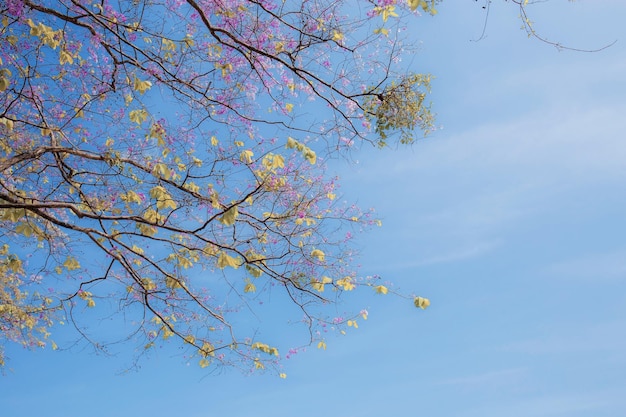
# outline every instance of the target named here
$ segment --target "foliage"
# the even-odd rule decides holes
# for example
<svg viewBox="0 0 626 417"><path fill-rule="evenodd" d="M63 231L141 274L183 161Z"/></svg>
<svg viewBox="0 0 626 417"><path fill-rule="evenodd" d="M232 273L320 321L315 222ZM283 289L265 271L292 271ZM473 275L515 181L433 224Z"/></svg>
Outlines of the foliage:
<svg viewBox="0 0 626 417"><path fill-rule="evenodd" d="M397 83L393 82L385 87L380 93L377 89L372 90L378 93L374 96L368 96L365 100L365 116L368 121L373 121L375 125L375 131L379 136L378 144L382 147L386 145L389 132L400 132L400 143L407 144L413 143L415 139L414 132L417 125L425 134L434 128L434 119L429 107L423 104L430 87L430 75L415 74L401 78Z"/></svg>
<svg viewBox="0 0 626 417"><path fill-rule="evenodd" d="M68 322L95 347L104 348L110 341L89 325L98 309L103 317L118 312L124 339L149 348L161 340L177 340L204 367L225 364L254 370L278 363L279 351L258 338L255 327L242 318L262 299L285 300L297 308L280 318L300 321L314 340L326 347L320 328L329 324L338 329L356 328L356 318L364 312L343 318L329 316L326 306L346 292L367 286L384 295L390 290L375 278L359 277L351 261L350 233L378 223L370 214L337 199L337 181L325 175L323 161L363 140L383 144L393 131L400 131L400 142L412 142L414 128L431 129L431 117L423 103L428 75L406 75L395 65L405 48L400 41L401 22L422 10L434 14L435 1L261 0L7 0L1 6L0 56L0 338L30 347L57 345L49 339L52 325ZM429 301L415 296L415 306L425 308ZM371 123L381 139L371 139Z"/></svg>

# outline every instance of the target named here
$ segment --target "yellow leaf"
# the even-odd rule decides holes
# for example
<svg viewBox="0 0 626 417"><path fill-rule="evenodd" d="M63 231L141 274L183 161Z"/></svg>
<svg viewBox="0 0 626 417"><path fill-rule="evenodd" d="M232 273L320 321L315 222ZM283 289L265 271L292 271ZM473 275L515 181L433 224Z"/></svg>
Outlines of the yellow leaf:
<svg viewBox="0 0 626 417"><path fill-rule="evenodd" d="M219 201L219 196L217 192L213 190L211 190L210 193L210 200L212 207L217 209L221 208L221 205Z"/></svg>
<svg viewBox="0 0 626 417"><path fill-rule="evenodd" d="M430 304L430 300L426 298L420 297L415 297L414 299L414 303L415 307L423 309L426 309Z"/></svg>
<svg viewBox="0 0 626 417"><path fill-rule="evenodd" d="M163 217L159 213L152 209L149 209L144 212L143 217L144 219L150 223L157 224L163 221Z"/></svg>
<svg viewBox="0 0 626 417"><path fill-rule="evenodd" d="M59 61L60 65L69 64L73 64L73 58L71 54L65 50L62 49L59 53Z"/></svg>
<svg viewBox="0 0 626 417"><path fill-rule="evenodd" d="M326 350L326 346L327 347L325 342L324 341L320 341L317 345L318 350L319 349L323 349Z"/></svg>
<svg viewBox="0 0 626 417"><path fill-rule="evenodd" d="M0 120L0 124L5 126L5 127L10 133L13 129L14 124L13 120L8 119L4 117L1 117ZM1 89L0 87L0 91L4 91Z"/></svg>
<svg viewBox="0 0 626 417"><path fill-rule="evenodd" d="M284 157L281 155L274 155L273 158L271 167L275 169L278 168L283 168L284 166Z"/></svg>
<svg viewBox="0 0 626 417"><path fill-rule="evenodd" d="M318 280L314 278L311 281L311 285L313 289L319 292L323 292L324 290L324 284Z"/></svg>
<svg viewBox="0 0 626 417"><path fill-rule="evenodd" d="M200 187L193 182L191 181L188 182L184 184L184 186L185 189L193 193L197 193L200 189Z"/></svg>
<svg viewBox="0 0 626 417"><path fill-rule="evenodd" d="M1 216L0 217L1 220L9 220L13 222L16 222L26 215L26 211L23 209L4 209Z"/></svg>
<svg viewBox="0 0 626 417"><path fill-rule="evenodd" d="M152 198L157 200L157 209L163 209L170 208L173 210L177 208L177 205L165 188L161 186L154 186L150 191L150 195Z"/></svg>
<svg viewBox="0 0 626 417"><path fill-rule="evenodd" d="M175 51L176 49L176 45L173 41L164 38L163 40L162 38L162 46L164 50L169 51Z"/></svg>
<svg viewBox="0 0 626 417"><path fill-rule="evenodd" d="M256 278L260 277L263 273L264 272L260 269L250 265L246 265L246 269L252 276Z"/></svg>
<svg viewBox="0 0 626 417"><path fill-rule="evenodd" d="M29 237L33 235L34 229L30 224L24 222L19 224L15 227L15 232L19 234L23 234L25 237Z"/></svg>
<svg viewBox="0 0 626 417"><path fill-rule="evenodd" d="M153 169L153 174L162 178L166 179L166 180L170 178L171 174L171 173L168 167L163 163L156 163Z"/></svg>
<svg viewBox="0 0 626 417"><path fill-rule="evenodd" d="M254 154L251 150L245 150L241 152L240 156L240 160L245 163L248 164L252 163L252 158Z"/></svg>
<svg viewBox="0 0 626 417"><path fill-rule="evenodd" d="M129 114L129 118L131 121L140 125L147 119L148 113L147 111L143 109L138 109L140 110L132 110Z"/></svg>
<svg viewBox="0 0 626 417"><path fill-rule="evenodd" d="M219 257L217 263L218 268L223 269L228 266L232 267L236 269L240 266L239 260L236 258L230 256L226 253L225 252L221 252Z"/></svg>
<svg viewBox="0 0 626 417"><path fill-rule="evenodd" d="M388 289L386 286L382 285L379 285L375 287L376 293L381 294L386 294L388 293Z"/></svg>
<svg viewBox="0 0 626 417"><path fill-rule="evenodd" d="M217 138L214 136L211 137L211 142L212 146L217 146L219 142Z"/></svg>
<svg viewBox="0 0 626 417"><path fill-rule="evenodd" d="M259 342L256 342L251 345L252 350L253 349L256 349L261 351L265 353L270 353L270 348L267 344Z"/></svg>
<svg viewBox="0 0 626 417"><path fill-rule="evenodd" d="M292 137L288 137L286 147L287 149L296 148L298 144L298 142L294 139Z"/></svg>
<svg viewBox="0 0 626 417"><path fill-rule="evenodd" d="M210 365L210 361L208 359L204 358L199 361L199 365L201 368L205 368L209 366Z"/></svg>
<svg viewBox="0 0 626 417"><path fill-rule="evenodd" d="M0 92L2 92L6 90L10 85L10 83L9 79L5 77L0 73Z"/></svg>
<svg viewBox="0 0 626 417"><path fill-rule="evenodd" d="M287 112L291 112L293 109L294 105L290 103L288 103L285 105L285 109Z"/></svg>
<svg viewBox="0 0 626 417"><path fill-rule="evenodd" d="M171 331L170 328L164 325L164 326L161 327L162 335L162 337L165 341L174 335L174 332Z"/></svg>
<svg viewBox="0 0 626 417"><path fill-rule="evenodd" d="M161 124L157 123L153 123L147 136L149 138L156 138L157 140L157 144L162 147L166 146L165 139L166 132L165 130Z"/></svg>
<svg viewBox="0 0 626 417"><path fill-rule="evenodd" d="M256 290L256 288L254 284L248 280L244 288L244 292L246 293L250 293L250 292L254 293Z"/></svg>
<svg viewBox="0 0 626 417"><path fill-rule="evenodd" d="M15 273L22 273L23 271L22 265L22 261L14 255L13 255L8 258L8 265L9 269Z"/></svg>
<svg viewBox="0 0 626 417"><path fill-rule="evenodd" d="M217 69L221 69L221 71L222 77L226 77L231 70L232 72L233 66L231 63L222 64L216 62L215 66Z"/></svg>
<svg viewBox="0 0 626 417"><path fill-rule="evenodd" d="M253 349L257 349L263 351L267 348L268 350L269 348L269 346L263 343L259 342L255 342L250 346L252 350Z"/></svg>
<svg viewBox="0 0 626 417"><path fill-rule="evenodd" d="M149 278L142 278L141 281L141 283L143 287L146 291L152 291L156 289L157 287L155 283Z"/></svg>
<svg viewBox="0 0 626 417"><path fill-rule="evenodd" d="M68 256L65 261L64 260L63 266L69 271L75 270L80 268L80 264L79 263L74 257L70 256Z"/></svg>
<svg viewBox="0 0 626 417"><path fill-rule="evenodd" d="M165 279L166 287L173 289L183 288L183 286L179 280L173 277L169 276Z"/></svg>
<svg viewBox="0 0 626 417"><path fill-rule="evenodd" d="M340 32L336 30L333 30L333 38L332 36L333 41L337 42L341 42L344 38L344 35Z"/></svg>
<svg viewBox="0 0 626 417"><path fill-rule="evenodd" d="M312 150L307 148L303 153L306 160L307 159L309 161L311 165L314 165L316 162L316 153Z"/></svg>
<svg viewBox="0 0 626 417"><path fill-rule="evenodd" d="M382 17L384 22L386 22L387 21L389 17L398 17L398 15L395 11L395 6L391 5L389 5L382 8Z"/></svg>
<svg viewBox="0 0 626 417"><path fill-rule="evenodd" d="M133 245L131 249L133 249L131 250L137 254L142 255L144 254L144 250L141 248L135 245Z"/></svg>
<svg viewBox="0 0 626 417"><path fill-rule="evenodd" d="M328 277L324 276L321 281L317 279L313 278L311 281L312 288L319 292L323 292L325 284L329 284L332 283L332 279Z"/></svg>
<svg viewBox="0 0 626 417"><path fill-rule="evenodd" d="M355 287L354 283L352 282L352 278L348 276L345 277L336 281L336 285L340 287L345 291L350 291L354 289Z"/></svg>
<svg viewBox="0 0 626 417"><path fill-rule="evenodd" d="M134 80L134 84L133 86L134 90L138 91L142 94L146 92L147 90L151 88L152 84L150 81L146 80L141 80L135 76Z"/></svg>
<svg viewBox="0 0 626 417"><path fill-rule="evenodd" d="M214 348L212 344L208 342L204 342L202 346L199 350L198 353L205 358L209 356L215 356Z"/></svg>
<svg viewBox="0 0 626 417"><path fill-rule="evenodd" d="M191 47L194 45L194 41L191 35L190 34L186 34L185 38L183 40L186 46L190 48Z"/></svg>
<svg viewBox="0 0 626 417"><path fill-rule="evenodd" d="M135 192L131 190L130 189L127 193L120 195L120 199L123 201L128 202L134 202L138 204L140 204L142 200L141 199L139 195Z"/></svg>
<svg viewBox="0 0 626 417"><path fill-rule="evenodd" d="M285 373L280 373L279 376L280 378L285 379L287 378L287 374Z"/></svg>
<svg viewBox="0 0 626 417"><path fill-rule="evenodd" d="M318 249L314 249L311 253L311 256L317 258L318 260L323 262L325 260L325 256L324 252Z"/></svg>
<svg viewBox="0 0 626 417"><path fill-rule="evenodd" d="M234 224L238 215L238 210L237 206L233 206L224 213L219 219L220 222L227 226L230 226Z"/></svg>
<svg viewBox="0 0 626 417"><path fill-rule="evenodd" d="M384 36L388 36L389 32L386 28L377 28L379 29L375 29L374 32L376 34L383 34Z"/></svg>

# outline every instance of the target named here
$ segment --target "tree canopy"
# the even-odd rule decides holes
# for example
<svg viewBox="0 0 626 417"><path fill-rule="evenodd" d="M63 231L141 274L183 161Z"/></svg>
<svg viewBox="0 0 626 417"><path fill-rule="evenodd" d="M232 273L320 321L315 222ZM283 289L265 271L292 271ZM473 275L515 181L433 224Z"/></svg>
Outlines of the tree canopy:
<svg viewBox="0 0 626 417"><path fill-rule="evenodd" d="M420 14L435 14L435 1L415 0L150 0L8 0L1 7L0 56L0 339L30 347L55 347L54 326L63 323L74 326L79 336L101 349L108 341L89 325L95 311L120 316L125 324L123 340L148 348L166 338L187 347L201 366L235 365L250 370L276 364L281 355L270 341L258 339L253 328L241 323L240 315L253 314L250 301L272 296L298 307L286 320L300 322L309 333L309 342L325 348L319 328L330 324L339 331L368 316L365 310L348 317L334 317L326 307L344 293L367 288L382 295L391 290L375 277L361 277L352 262L351 233L379 223L372 214L338 198L338 181L326 174L323 161L369 142L384 146L391 138L407 144L433 129L433 119L426 101L429 74L410 73L397 63L409 47L402 43L403 25L418 21ZM426 308L430 301L414 295L415 307Z"/></svg>

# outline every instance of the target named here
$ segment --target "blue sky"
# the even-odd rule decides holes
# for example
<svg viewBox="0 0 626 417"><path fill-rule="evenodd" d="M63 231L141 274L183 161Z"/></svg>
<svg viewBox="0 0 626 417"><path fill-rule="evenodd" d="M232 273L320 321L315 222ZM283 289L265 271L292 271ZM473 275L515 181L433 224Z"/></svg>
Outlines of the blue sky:
<svg viewBox="0 0 626 417"><path fill-rule="evenodd" d="M329 338L326 352L312 348L285 361L286 381L273 375L245 376L231 370L211 375L171 351L155 352L137 371L120 375L129 358L95 356L88 350L24 352L8 346L12 370L0 379L0 412L5 417L56 416L117 416L134 415L203 417L216 415L289 417L337 416L350 417L429 415L435 417L598 417L623 415L626 410L626 149L626 30L622 21L626 13L626 3L619 1L544 2L529 8L538 30L547 37L580 48L595 48L619 40L613 47L595 54L561 51L525 36L513 4L496 1L491 6L484 39L474 42L481 35L485 16L481 2L448 0L441 5L438 17L417 19L410 35L421 42L420 52L404 61L435 75L432 98L442 130L406 149L364 149L354 156L355 162L333 161L331 165L342 178L344 198L375 207L385 226L360 236L362 273L381 275L406 291L429 297L433 305L422 312L396 297L362 299L371 317L346 337Z"/></svg>

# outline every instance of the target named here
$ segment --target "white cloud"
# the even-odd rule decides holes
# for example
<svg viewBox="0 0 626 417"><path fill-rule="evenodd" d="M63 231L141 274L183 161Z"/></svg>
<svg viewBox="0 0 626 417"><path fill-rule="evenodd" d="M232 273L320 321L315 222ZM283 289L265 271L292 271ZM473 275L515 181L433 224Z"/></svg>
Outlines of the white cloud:
<svg viewBox="0 0 626 417"><path fill-rule="evenodd" d="M578 323L568 326L561 321L553 328L541 331L536 337L518 341L501 347L501 350L506 351L534 355L577 353L592 353L606 357L610 355L615 360L626 361L626 336L624 332L626 325L626 320L618 320L610 322L597 322L590 324ZM589 300L587 305L581 296L581 307L593 308L593 300Z"/></svg>
<svg viewBox="0 0 626 417"><path fill-rule="evenodd" d="M554 263L546 267L545 274L551 277L565 279L569 281L573 280L577 280L591 281L599 283L609 281L626 281L626 248L623 248L604 253L589 254L589 255Z"/></svg>
<svg viewBox="0 0 626 417"><path fill-rule="evenodd" d="M440 381L435 381L434 384L439 385L456 385L474 387L482 387L483 389L487 386L500 386L504 384L513 384L518 383L526 377L528 373L527 368L511 368L485 372L471 375L448 378Z"/></svg>
<svg viewBox="0 0 626 417"><path fill-rule="evenodd" d="M626 184L626 148L622 139L626 126L626 105L616 107L576 108L556 108L548 112L528 114L516 121L488 124L459 135L435 139L418 145L406 152L370 152L360 169L342 172L347 191L363 197L360 204L375 206L386 225L392 224L384 219L389 218L398 225L395 236L413 239L424 237L479 242L497 239L510 227L517 227L543 213L570 209L571 200L583 196L588 189L604 187L622 189Z"/></svg>
<svg viewBox="0 0 626 417"><path fill-rule="evenodd" d="M608 415L617 415L612 413L622 409L626 404L622 394L613 389L604 391L566 394L545 394L538 396L505 401L499 403L486 405L482 407L470 409L458 415L460 417L505 416L510 417L560 417Z"/></svg>
<svg viewBox="0 0 626 417"><path fill-rule="evenodd" d="M463 261L473 259L484 255L492 251L499 246L500 242L496 240L477 242L465 246L456 248L449 252L434 256L421 259L412 264L412 266L420 266L437 264L442 263L449 263Z"/></svg>

